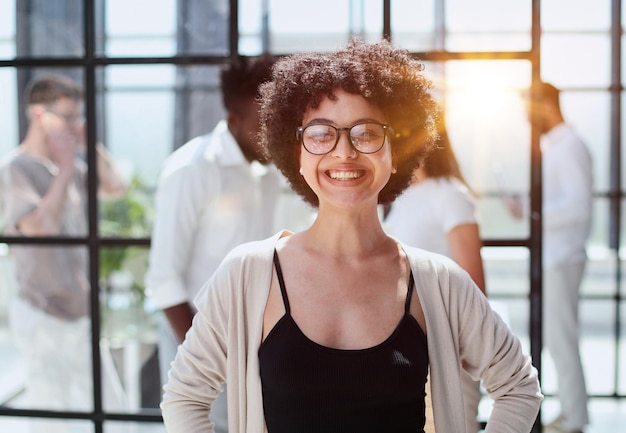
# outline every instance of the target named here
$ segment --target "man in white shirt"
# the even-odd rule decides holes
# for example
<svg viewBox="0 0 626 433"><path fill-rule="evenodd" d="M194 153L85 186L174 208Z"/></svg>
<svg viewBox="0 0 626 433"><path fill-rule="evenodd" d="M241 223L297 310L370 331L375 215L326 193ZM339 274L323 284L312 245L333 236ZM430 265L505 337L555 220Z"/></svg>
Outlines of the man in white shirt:
<svg viewBox="0 0 626 433"><path fill-rule="evenodd" d="M561 413L544 431L551 432L580 433L588 422L587 394L579 348L579 329L578 312L579 292L586 262L585 244L590 232L592 205L592 160L586 145L565 122L560 109L559 90L550 84L540 83L539 99L531 99L528 109L529 119L542 134L543 218L543 316L544 342L555 364ZM523 212L518 202L508 202L514 215L521 217Z"/></svg>
<svg viewBox="0 0 626 433"><path fill-rule="evenodd" d="M270 236L274 229L274 212L280 191L280 179L275 168L268 166L257 145L256 136L258 129L258 105L256 101L258 86L269 78L274 59L268 55L253 58L240 57L221 72L222 96L228 119L220 121L211 133L193 139L174 152L166 161L160 177L156 198L156 216L152 239L149 267L146 277L147 291L159 308L163 309L166 319L162 321L159 340L159 354L162 382L166 383L168 370L178 347L190 327L195 310L192 301L202 285L209 279L224 257L231 249L242 243ZM212 407L211 417L217 433L227 432L226 397L224 391Z"/></svg>

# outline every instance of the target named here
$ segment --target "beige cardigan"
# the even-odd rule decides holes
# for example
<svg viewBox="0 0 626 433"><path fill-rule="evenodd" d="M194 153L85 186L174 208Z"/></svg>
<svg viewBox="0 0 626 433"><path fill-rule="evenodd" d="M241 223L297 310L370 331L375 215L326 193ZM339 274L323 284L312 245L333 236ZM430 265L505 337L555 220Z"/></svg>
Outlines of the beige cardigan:
<svg viewBox="0 0 626 433"><path fill-rule="evenodd" d="M212 402L224 383L228 381L229 433L265 433L258 351L262 336L262 322L273 271L272 256L277 240L288 233L282 232L266 240L242 245L231 252L196 298L198 312L172 366L161 406L168 433L214 432L208 416ZM489 395L494 401L493 410L485 433L502 433L529 432L536 418L542 397L536 372L529 357L523 354L520 342L511 332L463 270L447 258L403 245L410 261L415 280L415 285L425 316L427 329L432 400L436 433L462 433L465 427L460 373L461 363L475 379L481 378Z"/></svg>

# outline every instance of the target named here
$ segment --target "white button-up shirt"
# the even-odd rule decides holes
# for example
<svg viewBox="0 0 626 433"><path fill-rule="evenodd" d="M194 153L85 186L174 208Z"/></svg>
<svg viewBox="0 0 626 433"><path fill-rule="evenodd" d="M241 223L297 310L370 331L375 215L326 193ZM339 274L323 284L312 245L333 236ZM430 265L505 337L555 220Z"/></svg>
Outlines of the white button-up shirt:
<svg viewBox="0 0 626 433"><path fill-rule="evenodd" d="M176 151L166 160L159 182L156 198L156 217L153 231L148 272L146 276L147 291L159 308L163 309L187 302L191 302L202 285L209 279L224 257L231 249L242 243L269 237L274 231L274 213L280 192L280 177L275 169L256 162L248 163L227 127L226 121L221 121L210 134L195 138Z"/></svg>
<svg viewBox="0 0 626 433"><path fill-rule="evenodd" d="M568 125L562 124L557 126L544 135L541 144L542 153L543 193L543 259L545 267L586 260L585 244L590 232L592 211L592 160L587 147Z"/></svg>

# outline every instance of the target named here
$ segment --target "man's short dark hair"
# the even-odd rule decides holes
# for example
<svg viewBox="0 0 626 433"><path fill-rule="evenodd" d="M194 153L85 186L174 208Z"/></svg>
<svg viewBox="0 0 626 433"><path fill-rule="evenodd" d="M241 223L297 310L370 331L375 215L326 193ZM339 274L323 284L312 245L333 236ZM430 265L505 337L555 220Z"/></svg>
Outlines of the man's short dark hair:
<svg viewBox="0 0 626 433"><path fill-rule="evenodd" d="M229 111L236 109L236 105L242 101L248 101L254 99L258 96L258 87L264 82L270 80L272 67L275 62L275 57L269 54L262 54L264 55L254 57L240 56L231 61L227 66L223 68L220 75L222 92L223 106Z"/></svg>
<svg viewBox="0 0 626 433"><path fill-rule="evenodd" d="M27 105L38 104L50 105L54 103L62 97L66 97L78 101L82 100L84 96L84 91L82 87L70 79L66 77L58 75L44 75L36 78L29 83L25 92L25 100Z"/></svg>

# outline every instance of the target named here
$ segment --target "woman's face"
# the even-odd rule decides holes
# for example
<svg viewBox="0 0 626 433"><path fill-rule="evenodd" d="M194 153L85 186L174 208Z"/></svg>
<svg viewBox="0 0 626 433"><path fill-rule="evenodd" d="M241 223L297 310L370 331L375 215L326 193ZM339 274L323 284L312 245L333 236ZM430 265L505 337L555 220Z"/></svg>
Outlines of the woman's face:
<svg viewBox="0 0 626 433"><path fill-rule="evenodd" d="M326 204L331 204L337 207L345 208L377 205L378 195L390 178L393 168L391 147L388 138L384 138L384 143L378 152L365 154L357 151L351 143L347 131L341 131L336 146L330 152L323 155L312 154L302 147L300 157L301 173L319 199L320 209ZM318 107L305 112L302 125L327 124L339 128L349 128L364 121L384 124L386 120L382 111L367 101L364 97L338 90L334 92L337 100L323 99Z"/></svg>

